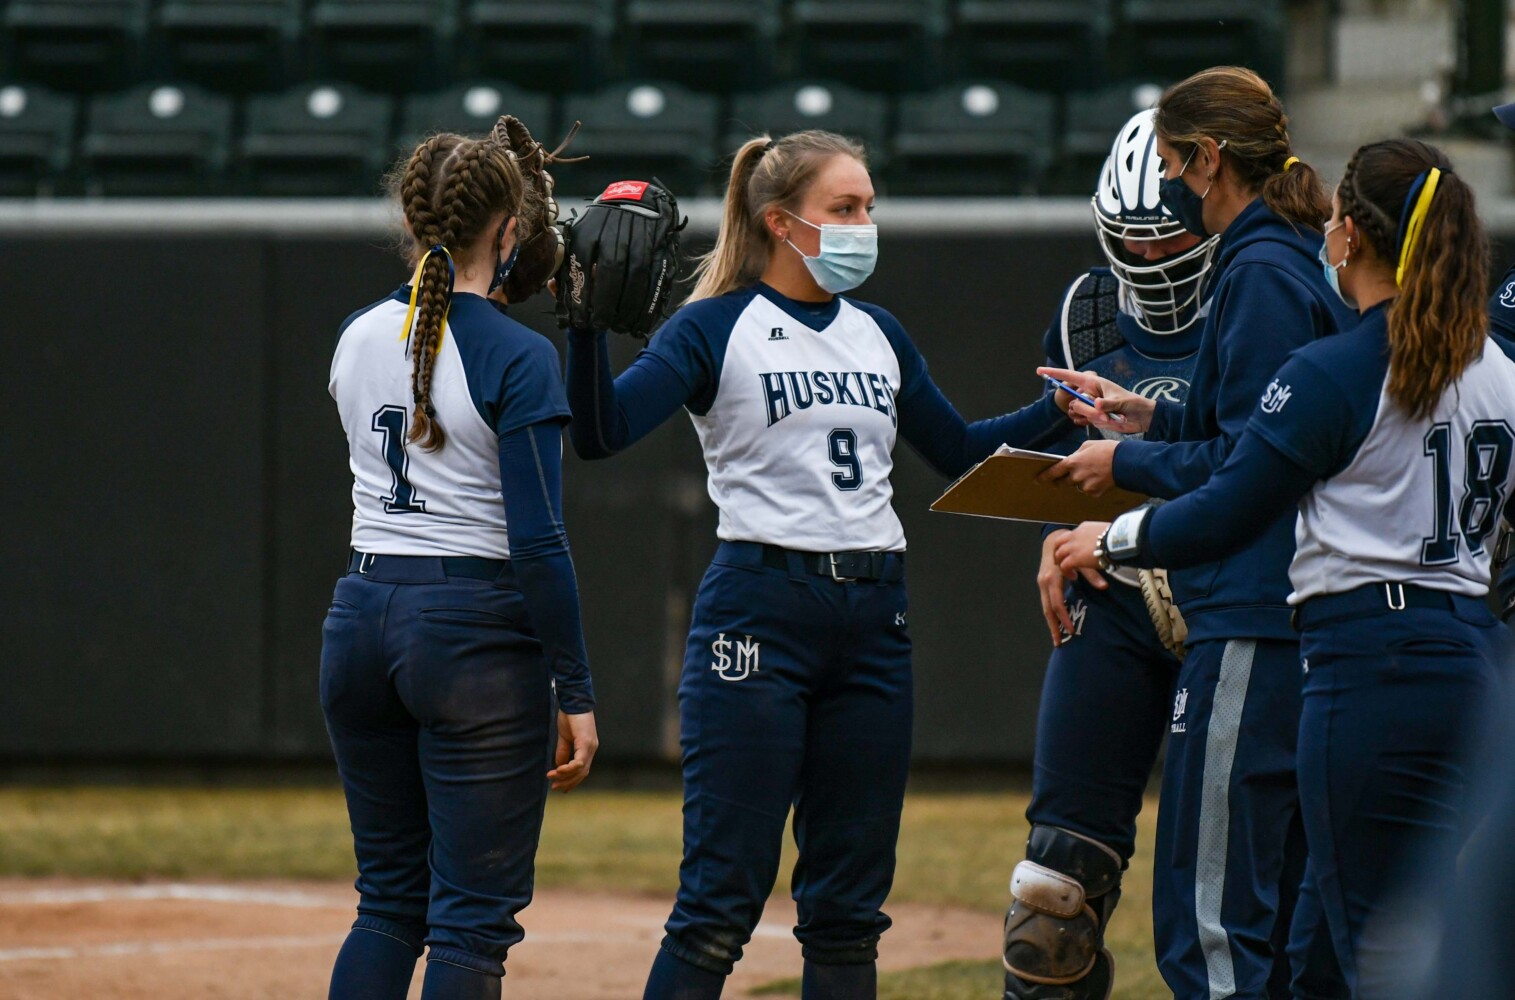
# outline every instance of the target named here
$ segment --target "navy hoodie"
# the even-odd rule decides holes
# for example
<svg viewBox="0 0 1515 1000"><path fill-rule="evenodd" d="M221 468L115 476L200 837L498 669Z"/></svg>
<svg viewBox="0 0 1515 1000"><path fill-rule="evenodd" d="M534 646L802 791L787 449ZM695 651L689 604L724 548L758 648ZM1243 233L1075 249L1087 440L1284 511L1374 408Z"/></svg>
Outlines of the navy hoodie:
<svg viewBox="0 0 1515 1000"><path fill-rule="evenodd" d="M1175 498L1203 485L1231 452L1274 375L1294 349L1356 324L1358 318L1327 285L1318 257L1321 233L1283 220L1257 198L1224 231L1210 281L1210 299L1187 401L1182 407L1161 401L1144 441L1121 441L1114 454L1114 476L1118 485L1162 498ZM1190 641L1249 638L1294 640L1297 636L1290 623L1288 569L1294 553L1294 512L1279 518L1249 546L1224 560L1170 573L1174 594L1187 620Z"/></svg>

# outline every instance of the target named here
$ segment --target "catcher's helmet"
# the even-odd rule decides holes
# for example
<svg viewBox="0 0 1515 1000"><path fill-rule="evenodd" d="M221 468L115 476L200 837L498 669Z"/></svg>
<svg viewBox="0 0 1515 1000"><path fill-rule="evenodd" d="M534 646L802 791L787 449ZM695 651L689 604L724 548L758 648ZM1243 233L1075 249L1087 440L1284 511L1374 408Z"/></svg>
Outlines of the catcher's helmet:
<svg viewBox="0 0 1515 1000"><path fill-rule="evenodd" d="M1143 110L1135 115L1119 130L1091 202L1102 248L1121 287L1122 306L1144 329L1160 334L1179 332L1193 324L1200 315L1197 306L1206 274L1212 263L1219 236L1213 236L1188 249L1153 262L1127 250L1125 241L1160 241L1187 232L1160 202L1158 194L1163 168L1155 149L1154 110Z"/></svg>

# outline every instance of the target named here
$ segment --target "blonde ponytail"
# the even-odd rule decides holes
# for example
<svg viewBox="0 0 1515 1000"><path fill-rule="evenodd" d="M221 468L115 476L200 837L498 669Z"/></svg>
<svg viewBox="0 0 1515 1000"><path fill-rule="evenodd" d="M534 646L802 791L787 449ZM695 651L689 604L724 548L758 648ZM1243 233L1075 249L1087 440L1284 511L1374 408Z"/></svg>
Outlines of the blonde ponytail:
<svg viewBox="0 0 1515 1000"><path fill-rule="evenodd" d="M774 243L762 216L773 206L797 206L820 167L835 155L849 155L866 166L866 151L862 145L846 137L819 130L805 130L773 140L765 134L746 141L735 154L723 206L722 219L714 248L697 260L695 286L687 302L719 296L754 282L761 274Z"/></svg>

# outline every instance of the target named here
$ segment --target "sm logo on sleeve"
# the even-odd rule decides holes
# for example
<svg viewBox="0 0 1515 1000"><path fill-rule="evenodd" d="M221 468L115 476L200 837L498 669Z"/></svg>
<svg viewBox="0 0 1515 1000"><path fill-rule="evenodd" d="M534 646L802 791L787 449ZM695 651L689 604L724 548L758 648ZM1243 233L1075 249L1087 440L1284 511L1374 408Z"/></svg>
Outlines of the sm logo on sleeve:
<svg viewBox="0 0 1515 1000"><path fill-rule="evenodd" d="M1279 412L1289 400L1292 394L1292 387L1288 385L1281 385L1275 378L1267 388L1261 400L1261 408L1263 412L1271 414Z"/></svg>

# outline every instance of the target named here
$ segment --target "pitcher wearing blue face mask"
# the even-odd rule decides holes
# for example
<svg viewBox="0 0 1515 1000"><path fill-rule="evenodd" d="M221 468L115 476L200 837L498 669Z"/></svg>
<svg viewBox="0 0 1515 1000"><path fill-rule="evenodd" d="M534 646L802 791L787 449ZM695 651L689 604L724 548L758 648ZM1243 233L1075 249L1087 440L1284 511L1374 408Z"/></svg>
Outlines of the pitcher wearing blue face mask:
<svg viewBox="0 0 1515 1000"><path fill-rule="evenodd" d="M863 223L844 225L829 223L818 225L785 210L793 218L819 232L819 249L816 255L807 255L786 237L784 242L801 255L810 274L821 289L833 295L848 291L863 283L873 272L877 258L877 225Z"/></svg>
<svg viewBox="0 0 1515 1000"><path fill-rule="evenodd" d="M1295 546L1292 515L1273 518L1255 541L1221 560L1170 572L1171 587L1190 629L1163 777L1157 854L1173 863L1158 865L1153 888L1159 969L1178 1000L1344 995L1316 897L1302 890L1303 837L1294 762L1301 700L1298 635L1290 623L1288 566ZM1170 500L1202 487L1235 447L1254 409L1289 407L1290 387L1269 382L1295 349L1357 323L1321 269L1321 222L1331 210L1317 174L1291 152L1284 109L1263 80L1245 68L1208 69L1168 89L1156 107L1156 149L1164 164L1162 202L1190 232L1220 235L1206 291L1209 303L1187 400L1182 406L1142 399L1110 382L1057 371L1127 420L1099 424L1121 432L1145 430L1144 440L1091 441L1048 473L1096 494L1116 485ZM1296 942L1287 949L1298 966L1294 993L1277 975L1291 920L1297 924ZM1332 262L1344 257L1341 234L1327 235Z"/></svg>
<svg viewBox="0 0 1515 1000"><path fill-rule="evenodd" d="M910 629L905 587L905 532L891 504L893 453L901 438L946 478L956 478L1004 442L1035 449L1062 438L1071 428L1053 393L1007 415L969 423L948 403L902 324L882 307L844 295L872 274L877 250L873 189L863 147L840 135L808 131L750 140L735 153L715 248L699 262L695 289L627 370L613 378L603 331L569 331L567 377L574 447L582 458L607 458L626 448L682 409L692 420L704 452L720 544L696 595L678 692L685 798L680 888L646 984L644 1000L717 998L754 929L777 876L790 807L799 857L792 883L804 960L802 996L808 1000L864 1000L875 996L877 943L891 922L882 909L889 891L910 751L913 703Z"/></svg>

